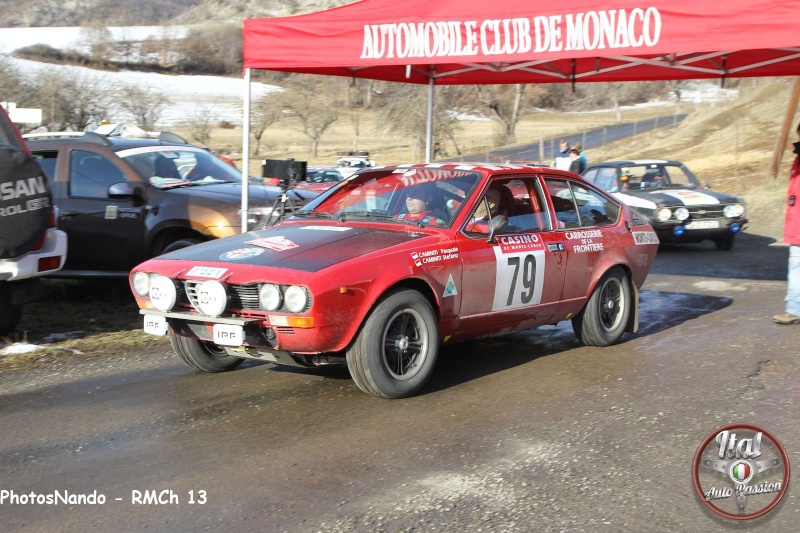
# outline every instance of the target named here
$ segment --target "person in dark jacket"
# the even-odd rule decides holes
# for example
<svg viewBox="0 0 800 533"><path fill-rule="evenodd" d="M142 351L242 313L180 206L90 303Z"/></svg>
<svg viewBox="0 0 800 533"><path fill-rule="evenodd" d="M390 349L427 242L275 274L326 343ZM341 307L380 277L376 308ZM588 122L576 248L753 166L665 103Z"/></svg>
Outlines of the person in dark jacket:
<svg viewBox="0 0 800 533"><path fill-rule="evenodd" d="M580 175L585 170L585 166L580 156L580 152L576 149L572 148L569 153L569 155L571 162L569 167L569 171Z"/></svg>

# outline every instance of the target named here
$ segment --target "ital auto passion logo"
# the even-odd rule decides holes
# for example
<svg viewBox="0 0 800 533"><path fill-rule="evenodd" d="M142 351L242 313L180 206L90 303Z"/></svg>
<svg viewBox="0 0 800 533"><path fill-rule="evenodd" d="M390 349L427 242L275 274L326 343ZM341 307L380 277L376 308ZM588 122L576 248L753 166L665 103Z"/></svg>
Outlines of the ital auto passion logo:
<svg viewBox="0 0 800 533"><path fill-rule="evenodd" d="M705 439L695 453L692 469L693 484L696 494L711 511L726 518L736 520L748 520L762 516L775 507L786 493L790 477L790 467L786 451L777 439L767 431L753 424L735 423L718 428Z"/></svg>

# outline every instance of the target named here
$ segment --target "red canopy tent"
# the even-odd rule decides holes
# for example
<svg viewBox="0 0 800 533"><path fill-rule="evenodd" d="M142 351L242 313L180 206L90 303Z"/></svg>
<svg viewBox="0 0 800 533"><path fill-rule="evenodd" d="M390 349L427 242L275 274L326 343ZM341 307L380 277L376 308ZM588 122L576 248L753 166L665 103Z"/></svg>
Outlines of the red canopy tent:
<svg viewBox="0 0 800 533"><path fill-rule="evenodd" d="M243 162L249 165L249 82L251 69L344 76L429 85L427 161L432 157L432 97L434 85L628 81L800 75L800 1L729 0L725 2L702 0L563 0L545 3L528 0L363 0L344 6L306 15L244 21L243 48L246 81Z"/></svg>

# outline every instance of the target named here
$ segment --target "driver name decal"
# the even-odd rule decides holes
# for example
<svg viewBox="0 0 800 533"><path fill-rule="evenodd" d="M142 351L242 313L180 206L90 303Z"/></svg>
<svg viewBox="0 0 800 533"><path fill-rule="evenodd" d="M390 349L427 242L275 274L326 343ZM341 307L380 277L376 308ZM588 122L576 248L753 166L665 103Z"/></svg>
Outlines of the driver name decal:
<svg viewBox="0 0 800 533"><path fill-rule="evenodd" d="M411 252L410 256L412 260L417 267L420 267L424 264L428 264L457 259L459 258L459 248L456 246L446 248L439 248L417 252Z"/></svg>

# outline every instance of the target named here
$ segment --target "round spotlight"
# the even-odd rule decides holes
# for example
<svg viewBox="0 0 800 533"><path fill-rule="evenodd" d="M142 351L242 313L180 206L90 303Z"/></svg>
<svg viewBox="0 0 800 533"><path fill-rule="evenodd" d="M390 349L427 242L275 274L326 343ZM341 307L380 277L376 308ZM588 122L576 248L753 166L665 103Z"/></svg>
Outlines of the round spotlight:
<svg viewBox="0 0 800 533"><path fill-rule="evenodd" d="M263 284L259 290L259 302L263 310L274 311L281 307L282 299L281 291L278 286L271 284Z"/></svg>
<svg viewBox="0 0 800 533"><path fill-rule="evenodd" d="M177 291L173 280L167 277L159 275L154 275L150 277L149 290L150 299L153 304L159 311L166 312L171 310L174 306L177 300Z"/></svg>
<svg viewBox="0 0 800 533"><path fill-rule="evenodd" d="M673 228L673 234L676 236L681 236L685 233L685 229L684 226L678 225Z"/></svg>
<svg viewBox="0 0 800 533"><path fill-rule="evenodd" d="M672 214L671 210L668 208L659 208L656 214L656 217L659 222L664 222L670 219L670 218Z"/></svg>
<svg viewBox="0 0 800 533"><path fill-rule="evenodd" d="M689 216L689 211L686 207L683 207L676 209L674 214L676 219L680 221L682 221L686 220Z"/></svg>
<svg viewBox="0 0 800 533"><path fill-rule="evenodd" d="M732 204L724 207L723 212L724 216L731 218L736 218L741 217L744 213L744 206L741 204Z"/></svg>
<svg viewBox="0 0 800 533"><path fill-rule="evenodd" d="M225 311L228 302L227 293L223 284L215 280L210 280L200 283L196 288L196 292L197 310L203 314L215 317L219 316Z"/></svg>
<svg viewBox="0 0 800 533"><path fill-rule="evenodd" d="M295 313L303 311L305 309L308 299L306 292L302 287L296 286L291 286L286 289L285 296L285 305L288 310Z"/></svg>
<svg viewBox="0 0 800 533"><path fill-rule="evenodd" d="M741 229L741 225L737 224L732 224L730 228L730 229L732 233L736 233L740 231Z"/></svg>
<svg viewBox="0 0 800 533"><path fill-rule="evenodd" d="M147 297L149 293L149 288L150 274L148 273L139 271L134 274L132 278L132 287L136 295L143 297Z"/></svg>

